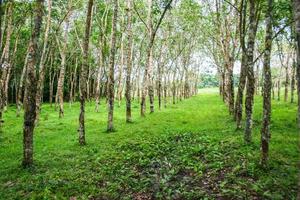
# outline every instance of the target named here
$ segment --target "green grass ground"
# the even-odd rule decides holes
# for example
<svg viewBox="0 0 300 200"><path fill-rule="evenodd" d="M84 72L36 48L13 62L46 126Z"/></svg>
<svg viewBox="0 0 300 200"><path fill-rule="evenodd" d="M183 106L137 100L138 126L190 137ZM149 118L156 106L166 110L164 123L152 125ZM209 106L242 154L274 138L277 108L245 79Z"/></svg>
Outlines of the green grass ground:
<svg viewBox="0 0 300 200"><path fill-rule="evenodd" d="M211 90L200 90L199 95L178 103L156 112L144 118L139 118L139 106L136 101L133 106L133 114L134 124L125 124L125 108L124 101L120 108L115 107L115 122L116 132L109 134L105 132L107 115L105 105L101 105L101 112L94 113L94 103L88 103L86 110L86 135L87 145L83 147L78 145L77 136L79 105L75 103L71 109L67 103L65 107L65 115L64 119L58 119L58 113L47 105L43 106L40 124L35 130L34 141L34 158L35 166L30 169L23 169L20 165L22 158L22 118L15 118L15 107L11 106L4 117L5 123L0 138L0 199L69 199L73 197L77 199L296 199L298 165L299 159L298 135L296 125L296 104L273 101L272 134L270 149L270 161L268 169L262 169L259 164L260 152L260 130L262 107L261 97L256 97L254 117L253 144L247 145L243 144L243 131L235 131L235 123L228 115L227 109L216 92Z"/></svg>

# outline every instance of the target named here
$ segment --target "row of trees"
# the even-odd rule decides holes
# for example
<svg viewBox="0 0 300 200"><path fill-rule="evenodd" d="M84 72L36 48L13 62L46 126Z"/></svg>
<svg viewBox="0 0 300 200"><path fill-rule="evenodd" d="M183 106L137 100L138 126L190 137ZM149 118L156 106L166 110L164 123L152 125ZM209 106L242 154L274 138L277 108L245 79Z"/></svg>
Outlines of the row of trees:
<svg viewBox="0 0 300 200"><path fill-rule="evenodd" d="M200 21L199 5L192 0L177 2L171 0L153 1L135 1L131 0L121 1L116 0L103 2L62 0L61 1L41 0L22 2L10 0L1 3L1 48L2 52L1 65L1 85L0 120L4 123L2 115L7 109L8 103L16 103L18 117L24 107L24 153L23 166L30 166L33 162L33 137L34 127L40 123L39 118L42 111L42 102L49 101L51 107L53 100L58 113L58 117L63 119L65 102L68 101L71 107L74 101L79 100L80 104L78 136L80 145L85 145L85 102L95 100L95 112L99 111L100 102L103 96L108 106L107 132L114 131L114 113L115 97L119 107L124 95L126 103L126 122L130 123L134 120L131 113L131 102L135 99L141 103L140 112L142 117L146 117L146 102L149 98L149 109L152 114L155 110L154 101L157 100L160 109L170 103L174 104L197 93L199 78L199 61L193 54L199 47L197 28L192 26ZM191 7L195 12L190 12Z"/></svg>
<svg viewBox="0 0 300 200"><path fill-rule="evenodd" d="M271 97L275 97L275 87L279 99L282 83L285 87L285 100L288 100L288 87L291 91L291 102L293 102L296 80L299 76L298 31L297 27L299 19L298 1L294 0L294 5L288 0L216 0L212 1L204 0L199 1L189 0L174 1L170 0L128 0L124 1L112 0L103 1L41 0L22 2L10 0L1 3L0 11L1 83L0 92L0 127L4 122L2 116L9 102L17 104L17 117L24 106L24 166L31 166L33 154L32 144L34 127L38 125L43 101L55 102L59 118L64 117L65 100L71 104L78 99L80 103L79 126L79 144L85 145L85 102L95 100L95 112L99 111L100 100L104 97L108 105L107 132L114 132L114 107L116 98L119 107L124 95L126 103L126 122L132 122L131 107L132 100L140 101L140 116L145 117L148 98L150 114L155 111L154 100L158 101L159 109L167 106L168 102L175 103L196 94L199 83L200 66L206 66L212 62L216 68L221 96L228 106L229 114L235 119L238 129L242 128L243 113L245 112L244 138L246 143L251 142L254 95L260 91L263 96L263 118L261 134L262 148L262 164L267 165L270 135ZM235 66L241 67L236 94L235 89L234 72ZM299 95L299 81L296 82Z"/></svg>
<svg viewBox="0 0 300 200"><path fill-rule="evenodd" d="M252 139L253 114L254 94L261 94L263 97L263 110L261 136L262 157L261 160L262 165L267 166L269 146L269 141L271 137L270 129L271 111L271 97L275 98L275 91L277 91L277 99L280 100L280 91L283 84L285 89L284 96L284 100L288 101L289 87L291 91L291 103L294 103L294 95L296 87L296 78L300 75L295 70L299 68L296 64L297 36L296 38L297 30L294 22L298 20L297 15L298 10L294 10L295 14L295 19L293 13L293 4L291 1L255 0L237 0L233 1L221 0L216 0L213 4L207 1L205 5L209 13L207 17L204 21L204 26L202 34L207 36L205 42L207 49L206 49L217 69L219 77L219 81L220 93L228 107L229 113L234 119L237 125L237 129L241 129L244 110L245 110L244 139L246 143L250 143ZM234 91L234 74L233 70L235 65L240 65L240 73L238 83L237 92ZM296 6L298 1L293 2Z"/></svg>

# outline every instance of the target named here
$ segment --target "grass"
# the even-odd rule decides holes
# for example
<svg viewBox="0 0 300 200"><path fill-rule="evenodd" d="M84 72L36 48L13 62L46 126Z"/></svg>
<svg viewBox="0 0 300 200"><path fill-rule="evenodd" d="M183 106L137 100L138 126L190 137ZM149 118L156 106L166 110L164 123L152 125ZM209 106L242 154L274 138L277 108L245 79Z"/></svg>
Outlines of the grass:
<svg viewBox="0 0 300 200"><path fill-rule="evenodd" d="M298 136L296 125L296 104L273 101L272 125L271 129L272 135L270 147L270 160L268 169L262 169L259 164L260 154L260 130L262 107L261 97L256 97L255 102L253 141L250 145L245 145L243 141L243 131L235 131L235 123L228 115L227 109L219 97L215 90L200 90L199 95L173 105L169 104L167 108L148 115L144 118L139 118L139 105L135 101L133 107L133 123L125 124L125 106L123 101L121 107L115 106L115 123L116 133L105 133L107 116L105 105L102 105L99 113L94 113L94 103L87 103L86 114L86 135L87 145L83 147L79 146L77 136L79 104L74 104L71 108L65 103L65 117L58 120L58 113L47 104L43 106L40 123L35 131L34 140L34 167L24 170L20 165L22 158L22 118L15 118L15 107L11 106L4 117L5 123L0 138L0 199L144 199L296 199L299 155Z"/></svg>

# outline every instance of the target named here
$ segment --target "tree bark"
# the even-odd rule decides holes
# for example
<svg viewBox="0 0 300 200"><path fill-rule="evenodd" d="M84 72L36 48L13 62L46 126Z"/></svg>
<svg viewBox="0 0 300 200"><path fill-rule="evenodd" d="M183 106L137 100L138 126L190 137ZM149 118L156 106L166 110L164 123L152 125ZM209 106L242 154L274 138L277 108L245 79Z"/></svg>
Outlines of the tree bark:
<svg viewBox="0 0 300 200"><path fill-rule="evenodd" d="M86 20L85 34L83 46L83 61L81 69L80 80L80 104L79 125L79 130L78 128L79 136L79 143L80 145L84 145L86 144L85 137L85 101L87 97L87 87L86 83L87 77L87 72L89 65L88 66L89 49L89 45L91 26L91 19L93 3L93 0L89 0L88 3L87 17Z"/></svg>
<svg viewBox="0 0 300 200"><path fill-rule="evenodd" d="M243 126L241 125L243 110L243 99L246 82L247 70L247 64L246 66L247 60L247 56L246 52L242 52L241 70L240 75L238 88L236 100L235 107L235 116L237 127L237 129L239 129Z"/></svg>
<svg viewBox="0 0 300 200"><path fill-rule="evenodd" d="M65 19L66 27L64 28L63 45L61 51L60 49L61 61L61 66L58 80L57 89L57 94L59 106L59 118L62 118L64 115L64 85L65 73L66 55L68 39L69 20L70 14L71 13L68 13ZM58 45L59 45L59 41L57 40ZM70 10L70 6L69 4L69 8ZM70 2L69 3L70 5Z"/></svg>
<svg viewBox="0 0 300 200"><path fill-rule="evenodd" d="M108 95L108 115L107 132L113 132L114 130L113 118L114 110L114 74L116 47L116 29L118 13L118 0L115 0L113 1L114 5L114 9L113 14L112 25L111 40L110 47L109 66L108 86L108 91L107 89Z"/></svg>
<svg viewBox="0 0 300 200"><path fill-rule="evenodd" d="M268 161L269 143L271 132L270 134L271 112L271 98L272 80L270 64L271 59L272 41L272 14L273 0L268 0L268 10L266 14L266 31L265 44L264 63L263 67L264 73L264 82L263 103L263 117L261 135L261 148L262 150L261 163L263 166L267 166Z"/></svg>
<svg viewBox="0 0 300 200"><path fill-rule="evenodd" d="M121 45L121 54L119 70L118 78L117 95L118 103L118 107L122 106L121 105L123 89L122 81L123 73L124 57L124 47L123 43L124 41L124 37L122 34Z"/></svg>
<svg viewBox="0 0 300 200"><path fill-rule="evenodd" d="M250 5L250 22L248 43L247 52L247 83L246 100L246 104L245 108L246 112L246 118L245 133L244 138L246 143L252 142L251 141L252 127L253 123L252 121L253 107L254 99L255 85L254 68L253 57L255 42L256 30L257 28L255 15L256 13L256 5L255 0L251 0L249 1Z"/></svg>
<svg viewBox="0 0 300 200"><path fill-rule="evenodd" d="M127 63L126 86L125 92L126 104L126 122L128 123L132 122L131 109L131 83L132 63L132 44L133 40L132 31L132 0L127 0L127 46L126 50L127 54Z"/></svg>
<svg viewBox="0 0 300 200"><path fill-rule="evenodd" d="M38 124L39 120L40 113L41 109L41 102L43 91L43 87L45 76L45 70L46 52L48 44L48 40L49 32L51 24L51 14L52 4L52 0L48 0L48 12L46 28L44 38L44 43L42 52L40 60L39 69L39 74L37 86L36 103L37 108L36 109L36 124Z"/></svg>
<svg viewBox="0 0 300 200"><path fill-rule="evenodd" d="M34 22L34 29L32 32L28 55L28 64L26 73L26 77L24 105L24 115L23 138L23 160L22 165L25 167L30 167L33 163L33 133L35 125L36 109L36 87L37 83L35 67L36 67L37 61L38 41L40 33L42 21L43 10L43 6L44 0L36 0L36 4L35 13L36 14Z"/></svg>
<svg viewBox="0 0 300 200"><path fill-rule="evenodd" d="M287 102L288 98L288 94L289 80L289 70L288 63L285 68L285 84L284 82L285 86L284 101Z"/></svg>
<svg viewBox="0 0 300 200"><path fill-rule="evenodd" d="M10 44L12 32L12 24L13 10L13 6L12 2L8 2L8 9L7 13L8 19L6 34L6 39L5 44L1 58L1 62L0 60L1 65L0 94L0 130L3 122L2 116L5 109L5 105L7 101L6 84L7 76L8 78L11 69L10 52Z"/></svg>
<svg viewBox="0 0 300 200"><path fill-rule="evenodd" d="M291 80L291 103L294 103L294 98L295 84L296 81L295 80L296 66L296 61L293 61L292 69Z"/></svg>

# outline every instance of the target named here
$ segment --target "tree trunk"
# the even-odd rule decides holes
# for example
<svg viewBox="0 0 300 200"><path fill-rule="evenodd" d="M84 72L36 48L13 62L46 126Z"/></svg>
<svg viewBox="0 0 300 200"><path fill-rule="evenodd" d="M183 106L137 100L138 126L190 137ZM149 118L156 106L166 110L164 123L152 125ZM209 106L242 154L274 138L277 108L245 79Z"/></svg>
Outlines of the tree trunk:
<svg viewBox="0 0 300 200"><path fill-rule="evenodd" d="M83 46L83 61L81 69L80 80L80 90L81 88L80 97L80 105L79 126L79 131L78 129L79 135L79 144L81 145L85 145L86 141L85 140L85 103L87 92L87 87L86 83L87 77L87 72L89 65L88 66L89 49L89 45L91 26L91 19L93 3L93 0L89 0L88 2L88 6L85 31L85 34Z"/></svg>
<svg viewBox="0 0 300 200"><path fill-rule="evenodd" d="M25 167L30 167L33 163L33 133L35 124L36 108L36 86L37 84L35 66L36 68L37 61L38 41L42 24L43 6L44 0L36 0L36 5L35 12L36 16L35 18L34 29L32 32L28 55L28 62L25 88L24 109L24 115L23 138L23 160L22 165Z"/></svg>
<svg viewBox="0 0 300 200"><path fill-rule="evenodd" d="M124 37L122 34L121 45L121 54L119 70L118 79L117 97L118 99L118 107L122 106L121 105L123 89L122 80L123 73L124 57L124 45L123 47L124 38L122 37Z"/></svg>
<svg viewBox="0 0 300 200"><path fill-rule="evenodd" d="M295 75L296 71L295 73L296 69L296 61L294 61L292 67L291 82L291 103L294 103L294 98L295 84Z"/></svg>
<svg viewBox="0 0 300 200"><path fill-rule="evenodd" d="M146 65L144 73L143 87L142 90L141 109L141 116L143 117L145 116L146 106L146 102L147 88L150 102L150 113L154 112L154 90L152 81L153 53L153 45L154 39L152 21L152 0L148 0L148 14L147 18L148 22L147 26L148 28L148 43L147 50Z"/></svg>
<svg viewBox="0 0 300 200"><path fill-rule="evenodd" d="M282 67L281 65L279 72L277 83L277 100L280 101L281 99L281 77L282 71Z"/></svg>
<svg viewBox="0 0 300 200"><path fill-rule="evenodd" d="M285 90L284 97L284 101L287 102L288 98L288 94L289 80L289 74L288 63L287 66L285 68Z"/></svg>
<svg viewBox="0 0 300 200"><path fill-rule="evenodd" d="M113 120L114 108L114 74L116 47L116 29L118 13L118 0L114 0L114 7L112 23L111 42L110 47L109 66L108 86L108 91L107 89L108 95L107 93L108 101L108 116L107 131L109 132L113 132L114 130Z"/></svg>
<svg viewBox="0 0 300 200"><path fill-rule="evenodd" d="M22 104L22 98L24 83L24 78L26 77L26 73L27 69L28 59L29 47L28 47L23 68L20 78L18 90L17 95L18 93L17 98L17 109L16 116L19 117L20 115Z"/></svg>
<svg viewBox="0 0 300 200"><path fill-rule="evenodd" d="M64 30L64 35L63 40L64 38L63 46L60 53L61 57L61 66L58 80L57 89L57 94L59 106L59 118L62 118L64 115L64 85L65 73L66 55L68 39L69 20L70 13L68 13L65 20L66 26ZM57 42L59 46L59 41L57 41ZM70 5L69 6L70 8Z"/></svg>
<svg viewBox="0 0 300 200"><path fill-rule="evenodd" d="M132 33L132 0L127 0L127 49L126 47L127 55L127 65L126 84L125 94L126 102L126 122L128 122L128 123L132 122L131 109L131 81L132 61L132 44L133 40Z"/></svg>
<svg viewBox="0 0 300 200"><path fill-rule="evenodd" d="M52 0L48 0L48 10L47 23L44 38L44 43L42 52L40 60L39 69L39 74L37 86L36 103L37 108L36 109L36 124L38 124L39 120L40 113L41 109L41 102L43 91L43 87L45 75L45 70L46 52L48 44L48 37L51 24L51 16Z"/></svg>
<svg viewBox="0 0 300 200"><path fill-rule="evenodd" d="M247 56L246 52L242 52L241 70L240 75L238 88L236 100L235 107L235 117L237 126L237 130L241 128L241 124L243 111L243 99L246 82L247 70Z"/></svg>
<svg viewBox="0 0 300 200"><path fill-rule="evenodd" d="M10 52L10 44L12 32L12 28L13 6L12 2L9 2L7 6L8 6L7 17L8 15L8 21L6 33L6 39L5 44L1 58L1 62L0 60L1 65L0 94L0 130L3 122L2 116L5 109L5 105L7 101L6 85L5 85L7 78L9 75L11 69Z"/></svg>
<svg viewBox="0 0 300 200"><path fill-rule="evenodd" d="M262 151L261 164L266 167L268 160L269 144L270 136L271 108L271 94L272 80L270 64L271 59L272 41L272 8L273 0L268 0L268 10L266 16L266 32L265 43L264 64L264 83L263 104L263 118L261 134L261 143Z"/></svg>
<svg viewBox="0 0 300 200"><path fill-rule="evenodd" d="M50 70L49 75L50 73L49 82L49 99L50 107L52 107L53 97L53 92L54 82L55 76L55 72L53 72L53 75Z"/></svg>
<svg viewBox="0 0 300 200"><path fill-rule="evenodd" d="M255 43L256 29L256 21L255 17L256 9L255 0L250 0L250 21L249 34L247 52L247 83L246 100L246 104L245 108L246 112L246 116L245 135L245 142L249 143L250 141L251 143L252 125L253 125L252 118L253 111L254 95L255 85L254 68L253 57Z"/></svg>

